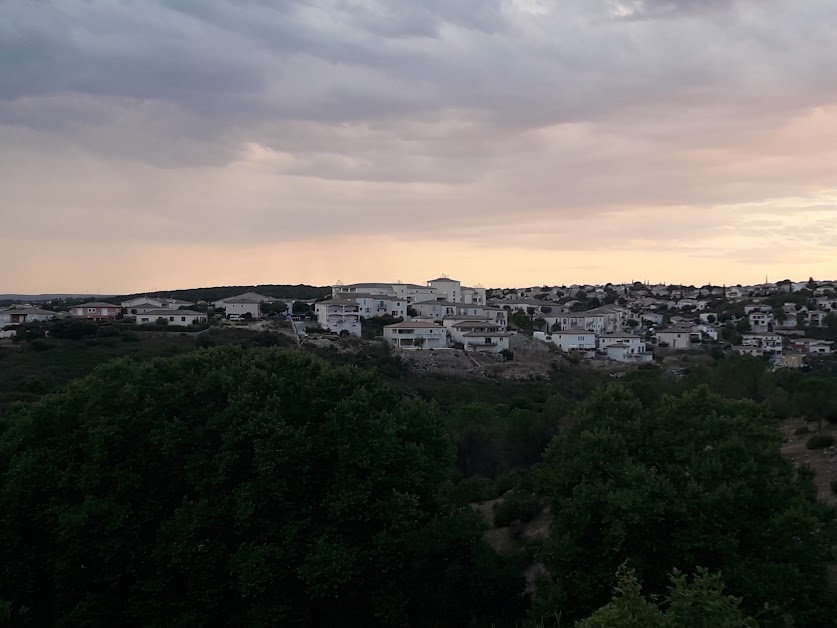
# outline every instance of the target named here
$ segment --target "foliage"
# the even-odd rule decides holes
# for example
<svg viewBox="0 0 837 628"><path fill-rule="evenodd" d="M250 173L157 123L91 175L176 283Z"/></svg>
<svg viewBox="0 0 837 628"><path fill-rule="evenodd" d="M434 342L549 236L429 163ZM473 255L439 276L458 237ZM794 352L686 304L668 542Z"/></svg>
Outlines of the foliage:
<svg viewBox="0 0 837 628"><path fill-rule="evenodd" d="M303 301L294 301L292 305L292 314L304 314L312 311L312 307L307 303Z"/></svg>
<svg viewBox="0 0 837 628"><path fill-rule="evenodd" d="M815 434L808 439L806 443L806 448L810 450L820 449L834 445L835 441L833 436L825 434Z"/></svg>
<svg viewBox="0 0 837 628"><path fill-rule="evenodd" d="M816 501L809 474L797 474L780 452L781 439L775 425L763 407L748 401L727 401L700 388L677 398L666 397L655 407L647 408L621 384L598 391L576 411L573 428L558 435L548 448L540 475L541 494L548 499L554 519L552 536L541 558L555 579L541 590L540 596L557 602L570 620L582 617L604 603L617 566L628 559L653 594L665 590L665 568L694 569L698 564L723 573L732 593L744 597L748 612L769 602L775 607L763 621L766 626L781 625L786 614L800 625L826 625L836 606L826 585L826 567L831 559L834 536L834 511Z"/></svg>
<svg viewBox="0 0 837 628"><path fill-rule="evenodd" d="M684 574L675 569L672 575L669 591L663 601L664 610L656 603L641 595L641 587L634 571L622 565L617 573L618 584L613 600L598 610L590 617L578 623L576 628L743 628L759 626L753 617L745 617L740 610L740 600L723 594L724 585L719 576L710 574L707 570L699 568L697 574L691 580Z"/></svg>
<svg viewBox="0 0 837 628"><path fill-rule="evenodd" d="M530 493L518 491L505 495L494 511L493 520L495 527L502 527L508 526L518 521L526 523L535 518L543 509L543 505L537 497Z"/></svg>
<svg viewBox="0 0 837 628"><path fill-rule="evenodd" d="M526 313L519 310L516 310L509 315L509 325L514 329L524 332L532 333L533 328L533 322L531 316Z"/></svg>
<svg viewBox="0 0 837 628"><path fill-rule="evenodd" d="M361 319L362 327L362 337L368 339L373 339L383 337L383 330L386 326L402 322L405 320L401 317L383 316L376 316Z"/></svg>
<svg viewBox="0 0 837 628"><path fill-rule="evenodd" d="M2 480L0 487L0 587L17 623L32 625L82 625L95 623L162 625L245 624L322 625L340 623L380 625L403 624L409 600L410 539L439 512L435 492L448 464L448 443L435 410L418 400L403 400L371 374L348 368L335 368L314 357L278 351L217 348L143 364L119 360L70 385L67 391L12 410L4 419L0 445Z"/></svg>
<svg viewBox="0 0 837 628"><path fill-rule="evenodd" d="M161 292L153 296L169 297L192 302L202 301L213 302L248 292L253 292L277 299L286 299L309 300L322 298L332 293L331 287L319 287L302 284L296 285L269 285L233 286L213 287L179 290ZM131 294L112 298L111 300L118 303L132 298L147 296L144 294Z"/></svg>

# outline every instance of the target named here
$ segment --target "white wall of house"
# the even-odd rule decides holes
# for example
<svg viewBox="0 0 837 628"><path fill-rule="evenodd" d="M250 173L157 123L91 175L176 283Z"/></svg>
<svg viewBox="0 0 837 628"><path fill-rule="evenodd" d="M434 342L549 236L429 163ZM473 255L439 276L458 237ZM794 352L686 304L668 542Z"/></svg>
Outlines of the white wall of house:
<svg viewBox="0 0 837 628"><path fill-rule="evenodd" d="M652 361L653 356L645 351L645 342L639 347L623 342L616 342L618 343L606 345L605 350L607 358L622 363L646 363Z"/></svg>
<svg viewBox="0 0 837 628"><path fill-rule="evenodd" d="M149 311L143 314L138 314L134 322L139 325L155 325L161 318L167 321L167 326L190 326L198 322L205 322L207 318L205 314L188 310L177 310L161 309Z"/></svg>
<svg viewBox="0 0 837 628"><path fill-rule="evenodd" d="M461 287L462 303L485 305L486 303L486 289L477 287Z"/></svg>
<svg viewBox="0 0 837 628"><path fill-rule="evenodd" d="M633 353L645 353L646 349L646 343L644 339L638 336L627 334L608 334L598 336L596 342L596 348L601 353L607 353L607 347L619 343L623 344L633 351Z"/></svg>
<svg viewBox="0 0 837 628"><path fill-rule="evenodd" d="M655 333L658 344L663 344L672 349L691 349L690 330L680 330L678 331L659 331Z"/></svg>
<svg viewBox="0 0 837 628"><path fill-rule="evenodd" d="M551 337L553 343L563 351L582 350L596 350L596 335L592 332L586 332L582 330L576 330L574 331L562 331L552 332Z"/></svg>
<svg viewBox="0 0 837 628"><path fill-rule="evenodd" d="M742 335L742 345L746 347L758 347L769 353L781 353L783 345L782 337L776 334L756 333L751 333Z"/></svg>
<svg viewBox="0 0 837 628"><path fill-rule="evenodd" d="M221 303L227 317L234 314L243 317L247 314L249 314L251 318L257 319L261 316L260 305L259 303L244 302L227 302Z"/></svg>
<svg viewBox="0 0 837 628"><path fill-rule="evenodd" d="M427 286L434 288L438 297L442 297L445 300L454 303L458 303L462 301L461 286L460 282L452 279L442 277L427 282Z"/></svg>
<svg viewBox="0 0 837 628"><path fill-rule="evenodd" d="M349 301L332 301L319 302L315 304L315 313L320 327L338 334L345 331L354 336L361 336L361 327L359 307L356 303Z"/></svg>
<svg viewBox="0 0 837 628"><path fill-rule="evenodd" d="M448 326L449 333L453 342L467 344L467 339L471 333L494 333L503 332L501 327L489 321L482 321L467 320L460 321Z"/></svg>
<svg viewBox="0 0 837 628"><path fill-rule="evenodd" d="M509 348L509 340L510 334L499 332L487 333L473 332L462 335L464 346L466 351L491 353L498 353Z"/></svg>
<svg viewBox="0 0 837 628"><path fill-rule="evenodd" d="M384 327L384 338L387 343L396 348L409 349L420 349L424 350L445 348L447 344L447 334L445 329L441 326L429 323L419 322L406 322Z"/></svg>

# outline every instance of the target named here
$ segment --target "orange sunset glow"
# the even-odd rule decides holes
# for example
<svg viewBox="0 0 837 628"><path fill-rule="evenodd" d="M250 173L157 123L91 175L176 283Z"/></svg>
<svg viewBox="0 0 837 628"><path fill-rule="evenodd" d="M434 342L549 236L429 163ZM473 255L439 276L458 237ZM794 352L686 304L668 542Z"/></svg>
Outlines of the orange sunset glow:
<svg viewBox="0 0 837 628"><path fill-rule="evenodd" d="M634 281L730 284L794 278L837 278L837 86L833 79L837 4L829 0L801 2L601 0L384 3L367 2L202 3L9 3L3 13L11 17L0 37L0 293L126 293L214 285L396 281L422 282L441 273L487 287Z"/></svg>

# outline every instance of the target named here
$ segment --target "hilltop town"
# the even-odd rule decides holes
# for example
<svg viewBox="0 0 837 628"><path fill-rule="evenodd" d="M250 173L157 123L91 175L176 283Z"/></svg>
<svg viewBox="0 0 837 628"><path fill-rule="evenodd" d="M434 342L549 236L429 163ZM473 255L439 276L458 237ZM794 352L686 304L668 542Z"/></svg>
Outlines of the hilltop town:
<svg viewBox="0 0 837 628"><path fill-rule="evenodd" d="M128 298L80 302L54 298L41 303L11 303L0 309L0 338L13 338L19 325L61 319L120 322L134 325L138 331L164 329L198 331L213 325L264 326L265 322L288 323L298 341L347 337L382 339L396 351L462 351L473 354L494 354L501 360L514 360L515 337L524 336L573 357L611 360L623 364L651 363L656 353L702 350L765 357L777 368L800 368L809 358L831 355L837 336L837 281L785 281L745 286L691 286L636 283L492 289L465 286L453 278L442 276L421 284L390 282L339 283L319 291L320 297L303 299L277 298L252 290L212 300L198 299L192 301L164 295L136 295Z"/></svg>

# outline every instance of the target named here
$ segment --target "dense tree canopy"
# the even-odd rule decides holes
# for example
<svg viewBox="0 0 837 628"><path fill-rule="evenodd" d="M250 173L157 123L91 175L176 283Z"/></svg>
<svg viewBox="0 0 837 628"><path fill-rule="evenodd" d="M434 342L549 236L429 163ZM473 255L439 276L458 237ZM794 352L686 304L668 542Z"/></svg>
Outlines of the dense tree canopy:
<svg viewBox="0 0 837 628"><path fill-rule="evenodd" d="M412 569L427 571L433 560L409 554L426 526L456 531L441 536L467 548L463 560L485 560L474 550L480 531L442 518L434 495L450 464L450 447L437 412L424 402L400 398L372 374L350 368L335 368L314 357L269 350L218 348L143 364L118 360L71 384L67 390L5 414L0 437L0 561L0 597L15 623L34 625L140 624L147 625L292 625L329 624L339 616L341 625L403 624L409 608ZM454 582L473 589L475 575Z"/></svg>
<svg viewBox="0 0 837 628"><path fill-rule="evenodd" d="M573 620L604 604L614 583L613 573L626 560L653 595L665 592L668 571L675 568L690 572L699 567L720 571L732 594L745 598L745 610L762 609L759 621L766 625L831 626L835 610L833 595L827 589L826 568L833 558L834 510L817 502L809 472L796 470L780 453L780 437L775 424L762 407L748 401L728 401L699 388L678 398L669 397L652 409L645 408L625 387L611 386L599 392L577 410L577 424L551 442L541 474L541 486L554 514L553 534L544 551L544 560L554 579L540 591L541 610L560 608Z"/></svg>

